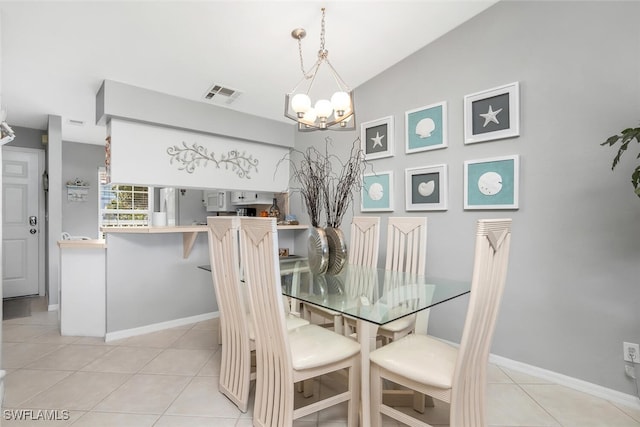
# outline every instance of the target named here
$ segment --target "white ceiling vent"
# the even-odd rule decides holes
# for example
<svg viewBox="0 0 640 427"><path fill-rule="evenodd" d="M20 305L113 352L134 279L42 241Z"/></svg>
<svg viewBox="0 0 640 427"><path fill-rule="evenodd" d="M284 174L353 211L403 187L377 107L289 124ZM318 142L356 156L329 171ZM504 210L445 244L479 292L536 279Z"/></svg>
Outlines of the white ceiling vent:
<svg viewBox="0 0 640 427"><path fill-rule="evenodd" d="M214 84L205 94L203 98L207 101L216 104L230 104L234 102L242 93L238 90L216 84Z"/></svg>

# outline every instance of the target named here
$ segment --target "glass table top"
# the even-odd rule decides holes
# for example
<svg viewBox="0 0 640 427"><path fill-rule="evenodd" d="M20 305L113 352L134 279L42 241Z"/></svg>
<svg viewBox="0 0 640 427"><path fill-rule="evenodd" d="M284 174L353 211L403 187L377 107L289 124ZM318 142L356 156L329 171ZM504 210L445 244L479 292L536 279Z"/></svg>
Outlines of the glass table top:
<svg viewBox="0 0 640 427"><path fill-rule="evenodd" d="M351 265L347 265L339 274L333 275L312 273L305 258L300 260L281 260L282 291L284 295L356 318L381 325L463 295L470 292L471 282L443 279Z"/></svg>

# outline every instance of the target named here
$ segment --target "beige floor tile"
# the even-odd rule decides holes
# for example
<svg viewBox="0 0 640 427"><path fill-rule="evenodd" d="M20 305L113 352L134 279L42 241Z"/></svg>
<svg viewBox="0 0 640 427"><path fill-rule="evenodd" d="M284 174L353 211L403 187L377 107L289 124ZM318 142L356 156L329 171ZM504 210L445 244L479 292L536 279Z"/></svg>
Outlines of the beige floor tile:
<svg viewBox="0 0 640 427"><path fill-rule="evenodd" d="M554 384L547 380L527 374L522 372L502 367L500 369L517 384Z"/></svg>
<svg viewBox="0 0 640 427"><path fill-rule="evenodd" d="M212 417L231 418L238 417L239 411L234 404L218 391L218 386L216 381L210 377L194 377L188 385L167 410L165 415L188 415L204 417Z"/></svg>
<svg viewBox="0 0 640 427"><path fill-rule="evenodd" d="M13 325L3 325L3 329L2 338L3 342L25 342L30 341L34 338L53 331L57 331L56 326L46 325L33 325L15 324Z"/></svg>
<svg viewBox="0 0 640 427"><path fill-rule="evenodd" d="M205 329L191 329L174 342L171 346L171 348L191 349L217 349L218 345L218 335L217 330Z"/></svg>
<svg viewBox="0 0 640 427"><path fill-rule="evenodd" d="M2 363L4 368L21 368L40 359L64 346L56 344L38 343L3 343L2 348Z"/></svg>
<svg viewBox="0 0 640 427"><path fill-rule="evenodd" d="M624 412L625 413L633 418L637 421L640 422L640 409L614 403L614 405Z"/></svg>
<svg viewBox="0 0 640 427"><path fill-rule="evenodd" d="M522 385L523 389L551 414L564 427L589 427L593 426L620 427L626 426L639 427L640 423L609 402L559 385Z"/></svg>
<svg viewBox="0 0 640 427"><path fill-rule="evenodd" d="M417 412L410 406L395 407L396 409L410 416L428 423L435 427L439 425L448 425L449 421L449 404L434 399L434 407L426 407L424 413ZM402 423L398 423L398 425L403 425ZM387 421L391 421L388 417Z"/></svg>
<svg viewBox="0 0 640 427"><path fill-rule="evenodd" d="M73 424L74 427L152 427L159 417L158 415L133 414L123 413L92 412L94 411L86 413Z"/></svg>
<svg viewBox="0 0 640 427"><path fill-rule="evenodd" d="M489 364L487 371L487 383L513 383L514 381L499 367L493 364Z"/></svg>
<svg viewBox="0 0 640 427"><path fill-rule="evenodd" d="M137 373L141 369L162 351L161 349L153 348L125 347L115 347L81 369L83 371L108 372Z"/></svg>
<svg viewBox="0 0 640 427"><path fill-rule="evenodd" d="M237 427L237 417L233 418L194 417L190 416L179 416L165 415L167 416L162 416L154 426L155 427L186 427L184 426L193 427ZM248 425L252 427L252 423Z"/></svg>
<svg viewBox="0 0 640 427"><path fill-rule="evenodd" d="M245 418L240 418L235 425L235 427L253 427L253 424L251 419Z"/></svg>
<svg viewBox="0 0 640 427"><path fill-rule="evenodd" d="M217 330L219 327L219 318L212 318L214 319L210 319L194 324L192 329L197 330Z"/></svg>
<svg viewBox="0 0 640 427"><path fill-rule="evenodd" d="M26 407L47 408L52 409L89 410L124 383L131 376L127 374L111 373L85 372L75 372L43 392L33 398L26 401L21 406Z"/></svg>
<svg viewBox="0 0 640 427"><path fill-rule="evenodd" d="M174 328L151 333L127 338L111 342L114 344L125 346L147 347L158 348L168 348L188 330L183 328Z"/></svg>
<svg viewBox="0 0 640 427"><path fill-rule="evenodd" d="M33 369L79 370L104 354L112 350L110 347L103 347L83 345L77 345L71 344L63 347L47 355L26 366Z"/></svg>
<svg viewBox="0 0 640 427"><path fill-rule="evenodd" d="M81 417L86 412L80 411L70 411L64 412L60 410L56 412L47 412L41 409L33 408L26 409L4 408L2 416L2 427L60 427L69 426Z"/></svg>
<svg viewBox="0 0 640 427"><path fill-rule="evenodd" d="M109 346L113 347L122 345L122 340L115 341L105 342L104 338L98 337L78 337L78 340L74 342L74 344L83 345Z"/></svg>
<svg viewBox="0 0 640 427"><path fill-rule="evenodd" d="M71 374L69 371L60 371L52 370L46 371L21 369L12 372L7 375L5 379L5 390L4 405L10 407L19 407L20 404L52 386Z"/></svg>
<svg viewBox="0 0 640 427"><path fill-rule="evenodd" d="M156 357L140 370L140 373L153 374L178 375L185 375L192 376L198 373L210 358L212 354L212 350L187 349L175 349L172 348L164 350Z"/></svg>
<svg viewBox="0 0 640 427"><path fill-rule="evenodd" d="M23 325L48 325L58 327L58 311L52 311L51 312L45 311L41 311L35 312L32 307L32 313L30 317L15 318L3 321L3 324L8 325L22 324Z"/></svg>
<svg viewBox="0 0 640 427"><path fill-rule="evenodd" d="M487 420L490 425L509 426L514 426L559 427L558 422L551 416L533 399L523 391L519 385L513 384L489 384L487 391Z"/></svg>
<svg viewBox="0 0 640 427"><path fill-rule="evenodd" d="M60 344L70 344L75 343L81 338L74 336L61 336L59 330L56 328L52 328L43 334L28 339L29 342L49 343Z"/></svg>
<svg viewBox="0 0 640 427"><path fill-rule="evenodd" d="M213 354L207 362L198 373L198 376L214 376L219 377L220 375L221 353L220 349Z"/></svg>
<svg viewBox="0 0 640 427"><path fill-rule="evenodd" d="M190 379L189 377L162 375L148 375L136 374L129 379L94 408L94 411L157 414L162 414L169 406L188 383Z"/></svg>

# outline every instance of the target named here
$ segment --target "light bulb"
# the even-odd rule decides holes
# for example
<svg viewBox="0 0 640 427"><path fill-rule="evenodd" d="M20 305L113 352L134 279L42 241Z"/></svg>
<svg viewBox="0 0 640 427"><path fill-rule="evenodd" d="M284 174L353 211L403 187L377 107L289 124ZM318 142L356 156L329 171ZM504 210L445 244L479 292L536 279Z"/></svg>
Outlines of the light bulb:
<svg viewBox="0 0 640 427"><path fill-rule="evenodd" d="M312 124L314 123L317 117L317 113L315 109L314 108L310 108L304 113L303 118L302 118L304 122L308 122Z"/></svg>
<svg viewBox="0 0 640 427"><path fill-rule="evenodd" d="M333 112L333 108L330 101L322 99L316 102L315 107L317 114L321 119L323 118L325 119L329 117Z"/></svg>
<svg viewBox="0 0 640 427"><path fill-rule="evenodd" d="M311 107L311 101L308 95L303 93L295 94L291 100L291 107L297 114L299 118L303 116L305 112L307 112Z"/></svg>
<svg viewBox="0 0 640 427"><path fill-rule="evenodd" d="M333 107L336 112L336 117L341 117L350 107L350 99L349 94L343 91L340 91L333 94L331 98L331 103Z"/></svg>

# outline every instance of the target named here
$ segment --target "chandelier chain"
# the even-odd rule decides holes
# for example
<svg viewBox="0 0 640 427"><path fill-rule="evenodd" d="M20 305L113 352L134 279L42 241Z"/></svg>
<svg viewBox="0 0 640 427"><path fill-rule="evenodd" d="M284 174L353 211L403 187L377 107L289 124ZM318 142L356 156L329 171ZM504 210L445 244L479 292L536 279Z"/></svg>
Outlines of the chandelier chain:
<svg viewBox="0 0 640 427"><path fill-rule="evenodd" d="M328 62L327 55L328 57L328 52L325 48L325 8L322 8L321 30L320 41L320 49L318 52L318 62L324 60ZM300 65L301 71L305 79L310 79L314 76L313 67L309 72L305 71L303 56L302 47L302 37L297 37L299 51Z"/></svg>
<svg viewBox="0 0 640 427"><path fill-rule="evenodd" d="M325 43L325 8L322 8L321 32L320 41L321 41L319 55L323 55L326 56Z"/></svg>

